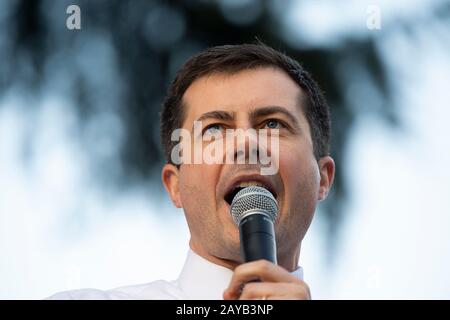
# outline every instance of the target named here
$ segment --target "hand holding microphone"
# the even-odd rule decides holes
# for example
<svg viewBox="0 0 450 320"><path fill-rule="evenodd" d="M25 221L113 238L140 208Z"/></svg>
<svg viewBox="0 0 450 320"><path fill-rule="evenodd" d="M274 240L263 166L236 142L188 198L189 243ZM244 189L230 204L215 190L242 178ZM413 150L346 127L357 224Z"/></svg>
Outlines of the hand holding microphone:
<svg viewBox="0 0 450 320"><path fill-rule="evenodd" d="M267 189L257 186L250 186L239 191L233 199L231 206L231 213L234 221L239 227L241 250L241 255L245 263L235 268L233 276L228 287L224 292L224 299L239 299L243 300L250 299L310 299L309 287L302 281L277 264L276 244L274 226L278 211L277 199Z"/></svg>

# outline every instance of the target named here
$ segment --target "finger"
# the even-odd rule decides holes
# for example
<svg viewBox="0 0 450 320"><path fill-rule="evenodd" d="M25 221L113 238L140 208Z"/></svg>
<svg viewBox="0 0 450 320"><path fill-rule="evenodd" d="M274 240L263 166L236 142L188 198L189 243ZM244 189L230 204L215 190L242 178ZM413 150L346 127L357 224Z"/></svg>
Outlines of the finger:
<svg viewBox="0 0 450 320"><path fill-rule="evenodd" d="M231 299L238 298L241 292L241 288L242 284L258 279L265 282L300 282L301 280L291 274L285 269L266 260L259 260L253 262L245 263L235 268L233 275L227 290Z"/></svg>
<svg viewBox="0 0 450 320"><path fill-rule="evenodd" d="M261 282L257 283L256 282L246 283L239 297L239 300L265 299L267 299L272 296L274 291L278 291L281 290L282 285L278 283Z"/></svg>
<svg viewBox="0 0 450 320"><path fill-rule="evenodd" d="M301 284L295 283L272 283L267 282L263 283L250 283L246 284L238 300L252 300L256 299L273 300L303 300L310 299L310 295L309 288L305 283Z"/></svg>

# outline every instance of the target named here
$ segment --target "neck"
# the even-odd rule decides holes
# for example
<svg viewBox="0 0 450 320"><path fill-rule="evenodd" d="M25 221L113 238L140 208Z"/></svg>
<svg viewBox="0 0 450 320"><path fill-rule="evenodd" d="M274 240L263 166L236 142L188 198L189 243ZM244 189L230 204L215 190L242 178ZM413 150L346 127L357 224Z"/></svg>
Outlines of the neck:
<svg viewBox="0 0 450 320"><path fill-rule="evenodd" d="M222 258L212 255L202 246L197 244L191 239L189 243L191 250L200 256L209 261L213 263L227 268L233 270L241 263L236 261ZM278 265L290 272L292 272L298 268L298 264L300 253L300 242L297 247L293 250L289 250L284 253L279 253L277 258L278 262Z"/></svg>
<svg viewBox="0 0 450 320"><path fill-rule="evenodd" d="M300 255L301 243L298 243L297 247L294 248L285 252L279 252L278 255L277 259L278 261L278 265L282 267L288 271L291 272L295 271L298 267L299 257Z"/></svg>
<svg viewBox="0 0 450 320"><path fill-rule="evenodd" d="M191 239L189 243L190 249L197 254L207 260L217 265L219 265L227 268L231 270L234 270L240 263L233 260L226 259L215 256L210 254L203 246L199 245Z"/></svg>

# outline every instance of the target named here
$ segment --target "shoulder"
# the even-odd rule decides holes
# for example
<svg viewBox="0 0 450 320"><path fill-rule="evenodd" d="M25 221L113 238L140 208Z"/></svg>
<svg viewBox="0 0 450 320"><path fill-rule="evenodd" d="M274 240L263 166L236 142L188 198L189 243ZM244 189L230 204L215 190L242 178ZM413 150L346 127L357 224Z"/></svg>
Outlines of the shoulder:
<svg viewBox="0 0 450 320"><path fill-rule="evenodd" d="M49 300L108 300L141 299L181 299L185 298L183 292L180 290L175 281L170 281L158 280L149 283L136 285L125 286L107 290L91 289L91 288L59 292L45 299Z"/></svg>

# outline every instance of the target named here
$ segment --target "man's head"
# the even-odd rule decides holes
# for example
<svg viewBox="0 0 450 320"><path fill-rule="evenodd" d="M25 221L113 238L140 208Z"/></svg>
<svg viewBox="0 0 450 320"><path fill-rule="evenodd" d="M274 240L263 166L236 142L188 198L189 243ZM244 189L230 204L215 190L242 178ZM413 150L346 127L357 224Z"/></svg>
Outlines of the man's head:
<svg viewBox="0 0 450 320"><path fill-rule="evenodd" d="M318 87L309 74L294 60L273 49L261 44L247 44L243 45L214 47L193 57L184 64L169 88L161 118L161 136L167 162L163 169L162 180L172 200L176 206L184 209L191 234L191 249L211 260L229 261L231 265L240 262L238 229L233 223L229 211L230 194L235 186L255 183L262 184L275 194L280 209L275 227L279 263L288 269L296 266L301 242L311 222L317 202L325 198L332 184L334 173L334 161L329 157L330 123L328 107ZM177 142L171 139L173 131L180 128L192 131L192 145L200 139L200 145L206 147L219 139L226 129L264 129L278 133L278 154L268 148L272 156L277 158L279 169L274 175L262 177L259 172L259 165L227 163L209 164L203 163L174 165L171 156ZM202 119L202 137L193 136L193 122ZM224 154L232 153L237 158L236 145L231 148L224 146ZM201 140L205 135L214 135L216 139Z"/></svg>

